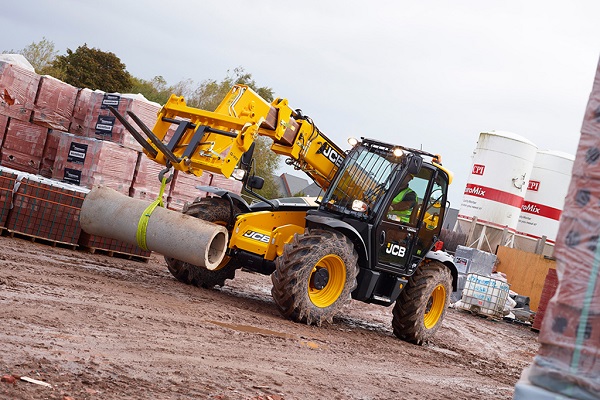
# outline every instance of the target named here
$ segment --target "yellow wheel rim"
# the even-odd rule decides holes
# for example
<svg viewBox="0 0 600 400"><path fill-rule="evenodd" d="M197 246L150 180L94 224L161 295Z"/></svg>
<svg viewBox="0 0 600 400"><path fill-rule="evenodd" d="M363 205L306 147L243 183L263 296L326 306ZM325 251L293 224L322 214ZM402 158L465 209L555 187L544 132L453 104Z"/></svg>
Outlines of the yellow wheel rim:
<svg viewBox="0 0 600 400"><path fill-rule="evenodd" d="M446 296L446 290L444 285L439 284L433 291L428 301L427 308L424 317L424 324L427 329L433 328L439 321L442 315L445 308Z"/></svg>
<svg viewBox="0 0 600 400"><path fill-rule="evenodd" d="M345 264L341 258L337 255L329 254L319 260L312 270L308 279L308 294L311 301L316 307L324 308L333 304L340 296L345 286L346 278L346 271ZM321 289L316 288L313 284L313 276L318 270L323 268L326 269L328 274L328 280L326 285Z"/></svg>

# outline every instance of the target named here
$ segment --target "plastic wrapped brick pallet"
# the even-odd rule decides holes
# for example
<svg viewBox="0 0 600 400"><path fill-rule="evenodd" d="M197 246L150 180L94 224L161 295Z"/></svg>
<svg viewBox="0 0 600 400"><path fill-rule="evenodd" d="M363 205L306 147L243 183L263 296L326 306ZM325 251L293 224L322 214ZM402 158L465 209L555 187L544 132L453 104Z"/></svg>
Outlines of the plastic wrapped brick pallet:
<svg viewBox="0 0 600 400"><path fill-rule="evenodd" d="M573 170L573 178L568 192L556 242L555 253L559 283L557 291L548 304L541 327L539 339L541 346L528 375L529 382L550 391L573 398L582 399L600 399L600 197L600 121L597 117L600 106L600 63L585 114L581 137Z"/></svg>
<svg viewBox="0 0 600 400"><path fill-rule="evenodd" d="M0 163L5 166L28 173L37 174L39 171L43 152L48 133L48 128L36 125L29 122L25 122L10 117L0 152Z"/></svg>
<svg viewBox="0 0 600 400"><path fill-rule="evenodd" d="M47 137L46 142L42 156L40 164L39 174L47 178L52 178L53 171L59 143L62 135L67 134L64 132L50 129Z"/></svg>
<svg viewBox="0 0 600 400"><path fill-rule="evenodd" d="M48 133L48 128L30 123L11 118L8 124L8 126L2 147L6 149L15 150L23 154L27 154L37 158L41 158L43 153L44 147Z"/></svg>
<svg viewBox="0 0 600 400"><path fill-rule="evenodd" d="M92 106L92 89L84 88L79 90L76 99L69 132L81 136L87 126L92 126L92 116L90 110ZM100 93L104 92L98 91Z"/></svg>
<svg viewBox="0 0 600 400"><path fill-rule="evenodd" d="M57 180L84 187L90 188L95 185L105 186L124 194L129 195L137 158L137 152L133 150L112 142L83 137L65 133L61 135L57 150L52 177Z"/></svg>
<svg viewBox="0 0 600 400"><path fill-rule="evenodd" d="M141 152L141 146L108 109L111 105L135 127L138 127L127 114L128 111L137 115L151 130L154 126L158 112L161 108L159 104L146 100L142 95L107 93L100 91L92 91L88 89L81 89L75 107L70 132L78 135L111 141Z"/></svg>
<svg viewBox="0 0 600 400"><path fill-rule="evenodd" d="M34 104L40 79L40 76L34 72L33 68L29 69L15 58L10 55L3 57L0 56L0 114L13 118L28 122L31 117Z"/></svg>
<svg viewBox="0 0 600 400"><path fill-rule="evenodd" d="M3 142L7 127L9 118L7 116L0 114L0 147L1 147Z"/></svg>
<svg viewBox="0 0 600 400"><path fill-rule="evenodd" d="M35 174L39 173L39 170L41 162L41 157L36 157L29 154L25 154L18 151L4 148L0 149L0 165L8 168L12 168L20 171L28 173Z"/></svg>
<svg viewBox="0 0 600 400"><path fill-rule="evenodd" d="M36 124L50 128L64 131L68 131L72 117L78 92L77 88L50 76L45 75L41 77L38 91L33 111L32 122Z"/></svg>

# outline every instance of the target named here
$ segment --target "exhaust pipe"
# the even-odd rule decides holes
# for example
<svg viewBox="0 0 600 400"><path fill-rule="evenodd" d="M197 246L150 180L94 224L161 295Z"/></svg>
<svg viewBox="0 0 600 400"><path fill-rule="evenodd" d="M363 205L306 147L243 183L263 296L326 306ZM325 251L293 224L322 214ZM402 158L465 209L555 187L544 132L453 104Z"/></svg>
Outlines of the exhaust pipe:
<svg viewBox="0 0 600 400"><path fill-rule="evenodd" d="M216 269L225 255L228 241L228 232L224 227L177 212L160 207L156 207L149 218L146 230L146 246L148 250L155 251L165 256L173 258L212 270ZM86 196L83 202L80 213L80 225L84 231L90 234L116 239L134 245L138 245L136 236L140 219L150 202L128 197L112 189L96 185Z"/></svg>

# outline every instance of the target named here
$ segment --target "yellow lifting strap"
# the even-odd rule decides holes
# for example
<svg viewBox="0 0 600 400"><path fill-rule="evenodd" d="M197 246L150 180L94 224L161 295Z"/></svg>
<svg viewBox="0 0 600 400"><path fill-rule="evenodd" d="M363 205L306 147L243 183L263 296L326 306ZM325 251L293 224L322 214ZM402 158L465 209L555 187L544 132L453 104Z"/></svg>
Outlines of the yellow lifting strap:
<svg viewBox="0 0 600 400"><path fill-rule="evenodd" d="M143 212L138 223L138 229L137 227L136 237L137 245L142 249L147 251L148 250L146 242L146 233L149 220L151 215L156 208L157 207L164 207L163 200L163 196L167 181L169 180L168 177L163 175L160 190L157 199L150 204Z"/></svg>

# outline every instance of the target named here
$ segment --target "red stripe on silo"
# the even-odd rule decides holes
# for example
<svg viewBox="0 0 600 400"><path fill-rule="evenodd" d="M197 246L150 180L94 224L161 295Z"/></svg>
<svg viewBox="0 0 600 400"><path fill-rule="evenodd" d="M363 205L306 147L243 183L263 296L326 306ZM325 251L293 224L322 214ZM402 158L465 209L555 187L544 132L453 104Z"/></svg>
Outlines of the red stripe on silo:
<svg viewBox="0 0 600 400"><path fill-rule="evenodd" d="M465 189L464 194L497 202L516 207L521 208L524 199L520 196L511 193L488 187L468 183Z"/></svg>
<svg viewBox="0 0 600 400"><path fill-rule="evenodd" d="M562 212L562 210L541 204L528 201L524 201L521 208L523 212L548 218L550 219L559 220Z"/></svg>

